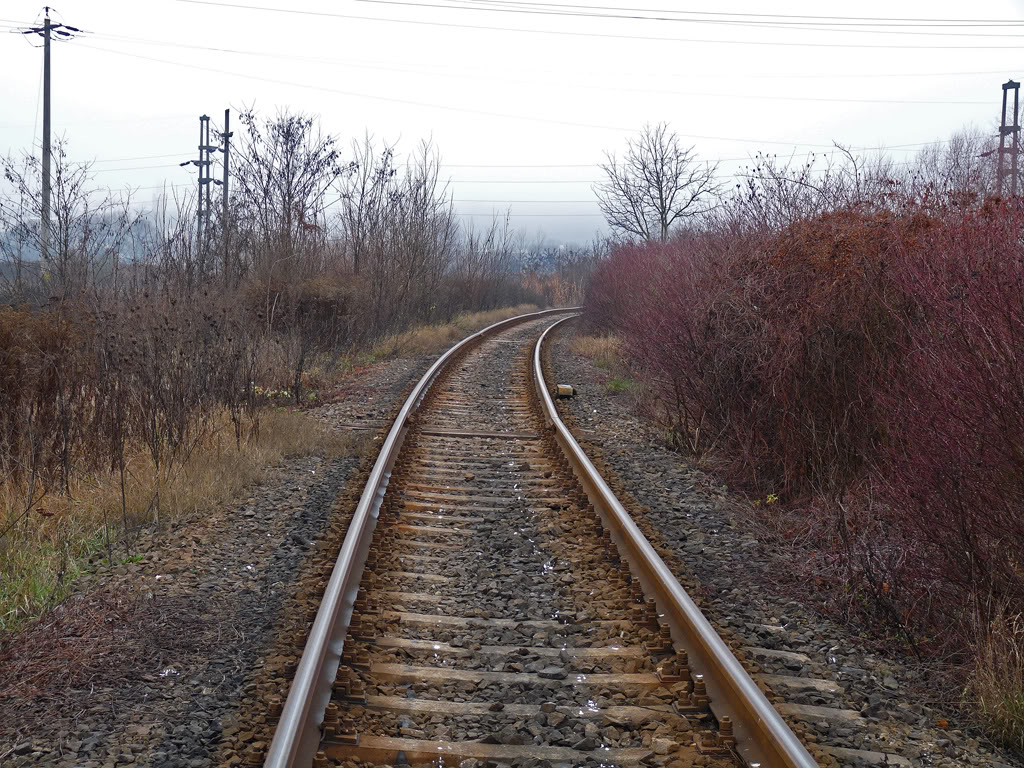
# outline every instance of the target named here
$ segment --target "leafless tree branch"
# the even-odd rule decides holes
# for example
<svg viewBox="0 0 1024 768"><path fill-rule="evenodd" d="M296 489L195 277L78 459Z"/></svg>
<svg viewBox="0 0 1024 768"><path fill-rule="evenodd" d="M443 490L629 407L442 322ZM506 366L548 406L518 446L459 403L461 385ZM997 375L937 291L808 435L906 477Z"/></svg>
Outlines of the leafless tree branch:
<svg viewBox="0 0 1024 768"><path fill-rule="evenodd" d="M676 133L665 123L646 125L639 136L629 139L625 156L621 161L612 152L606 153L607 162L600 166L608 179L595 186L601 209L611 227L624 235L645 240L666 240L673 227L708 212L716 206L721 189L716 179L717 164L701 163L694 152L694 147L683 148Z"/></svg>

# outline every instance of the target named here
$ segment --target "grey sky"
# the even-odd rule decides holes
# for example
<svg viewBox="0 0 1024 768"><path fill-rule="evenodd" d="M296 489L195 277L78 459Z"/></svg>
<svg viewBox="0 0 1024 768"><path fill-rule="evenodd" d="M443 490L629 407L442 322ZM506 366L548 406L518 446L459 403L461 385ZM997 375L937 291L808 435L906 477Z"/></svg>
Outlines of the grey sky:
<svg viewBox="0 0 1024 768"><path fill-rule="evenodd" d="M176 164L195 155L199 113L221 120L224 108L254 104L266 113L285 106L321 115L323 129L340 136L344 144L368 131L410 150L420 138L432 137L441 153L460 214L483 214L511 209L515 225L531 236L541 231L556 239L587 240L603 227L589 182L600 178L595 164L646 122L667 121L706 159L723 159L722 170L730 174L758 150L785 154L827 150L833 139L856 147L889 146L900 161L916 148L901 146L939 140L968 123L990 129L998 116L1001 81L1021 75L1019 48L1024 39L1021 2L674 2L670 0L561 0L564 5L436 0L385 2L350 0L227 0L222 4L161 0L78 0L57 4L55 18L92 33L53 47L54 131L67 136L74 159L96 160L97 179L114 187L141 186L134 198L146 203L160 184L189 184L195 173ZM0 17L3 114L0 118L0 150L17 153L39 142L42 57L13 27L41 18L41 5L31 0L5 0ZM894 20L865 29L835 18L796 30L784 19L725 16L684 15L691 12L988 20L991 26L909 26ZM660 20L593 17L596 6L654 10ZM629 11L609 10L610 16L631 16Z"/></svg>

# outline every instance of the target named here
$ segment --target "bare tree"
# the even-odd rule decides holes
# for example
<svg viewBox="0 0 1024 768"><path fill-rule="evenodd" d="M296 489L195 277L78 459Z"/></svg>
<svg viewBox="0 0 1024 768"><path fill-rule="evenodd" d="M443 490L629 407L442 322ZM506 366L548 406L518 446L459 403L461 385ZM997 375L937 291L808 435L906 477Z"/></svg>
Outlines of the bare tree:
<svg viewBox="0 0 1024 768"><path fill-rule="evenodd" d="M372 137L367 135L361 144L352 144L355 170L341 185L341 208L338 218L344 237L344 247L353 271L358 273L361 299L367 303L363 316L370 335L394 332L412 321L432 322L443 316L440 293L456 256L459 228L447 183L440 178L440 158L430 141L423 141L399 174L394 145L384 144L380 151L375 148Z"/></svg>
<svg viewBox="0 0 1024 768"><path fill-rule="evenodd" d="M315 270L314 261L323 253L326 242L326 199L336 183L349 169L343 162L334 136L321 134L316 117L282 110L274 118L262 120L251 108L240 115L244 129L238 146L233 199L240 228L257 277L266 280L273 276L275 265L284 264L293 272Z"/></svg>
<svg viewBox="0 0 1024 768"><path fill-rule="evenodd" d="M379 154L375 148L373 138L368 132L361 143L353 139L352 148L355 171L343 179L341 186L342 205L339 219L344 236L344 240L353 272L359 273L373 241L379 237L386 226L395 194L395 184L398 173L395 164L394 146L385 143Z"/></svg>
<svg viewBox="0 0 1024 768"><path fill-rule="evenodd" d="M41 165L33 156L0 158L0 299L16 303L46 299L63 301L90 298L97 302L115 289L118 267L131 232L142 216L131 207L130 194L115 195L112 191L93 188L90 164L70 162L66 142L59 138L54 144L51 194L50 247L43 261L40 235L42 200Z"/></svg>
<svg viewBox="0 0 1024 768"><path fill-rule="evenodd" d="M919 199L929 196L933 198L947 198L958 206L969 207L981 204L987 196L996 194L998 187L998 141L992 135L973 127L965 127L952 135L948 142L932 144L921 149L911 163L905 181L907 193Z"/></svg>
<svg viewBox="0 0 1024 768"><path fill-rule="evenodd" d="M472 221L466 228L453 265L453 277L460 284L460 295L450 297L455 301L474 307L489 309L496 306L507 297L508 284L519 279L522 271L520 255L521 248L507 213L503 217L495 213L487 228L478 229Z"/></svg>
<svg viewBox="0 0 1024 768"><path fill-rule="evenodd" d="M639 136L628 140L628 149L621 163L612 152L606 153L607 163L600 165L608 179L594 187L601 209L610 227L622 234L647 240L666 240L673 225L714 208L720 189L716 180L717 164L701 163L691 147L685 148L680 144L678 135L664 123L645 126Z"/></svg>

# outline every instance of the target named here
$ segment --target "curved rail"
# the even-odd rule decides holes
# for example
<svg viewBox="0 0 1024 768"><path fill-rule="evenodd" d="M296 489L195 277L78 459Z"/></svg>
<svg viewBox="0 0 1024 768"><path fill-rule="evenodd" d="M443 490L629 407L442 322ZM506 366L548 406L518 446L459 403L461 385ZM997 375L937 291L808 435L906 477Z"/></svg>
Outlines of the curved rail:
<svg viewBox="0 0 1024 768"><path fill-rule="evenodd" d="M424 396L446 366L461 353L491 334L513 325L548 315L578 310L578 308L560 308L522 315L496 323L464 339L438 358L416 385L404 404L383 444L358 503L333 569L298 666L264 764L268 768L291 768L311 766L320 742L320 727L337 671L367 555L392 467L407 433L410 420L415 418Z"/></svg>
<svg viewBox="0 0 1024 768"><path fill-rule="evenodd" d="M737 752L747 765L782 766L789 768L814 768L818 765L765 697L642 533L559 417L543 375L542 348L551 330L570 318L563 318L546 329L534 347L534 379L544 416L594 507L600 514L620 553L628 562L633 573L639 578L647 596L653 597L671 628L673 639L688 651L691 671L704 675L713 713L719 718L729 715L734 725Z"/></svg>

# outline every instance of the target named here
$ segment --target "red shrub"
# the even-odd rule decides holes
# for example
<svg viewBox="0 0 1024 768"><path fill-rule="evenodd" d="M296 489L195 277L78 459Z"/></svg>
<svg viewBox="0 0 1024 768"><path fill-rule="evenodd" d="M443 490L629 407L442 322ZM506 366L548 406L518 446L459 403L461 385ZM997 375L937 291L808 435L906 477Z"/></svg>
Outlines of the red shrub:
<svg viewBox="0 0 1024 768"><path fill-rule="evenodd" d="M668 244L621 248L593 275L586 307L594 323L622 332L630 362L649 385L657 418L674 433L677 444L700 456L707 452L726 480L759 497L776 493L790 506L779 518L818 556L803 567L833 583L848 605L866 591L886 617L906 628L953 629L976 608L976 597L1024 605L1024 289L1024 232L1020 212L995 204L971 213L939 209L873 213L845 210L799 221L781 233L754 235L726 232L686 236Z"/></svg>
<svg viewBox="0 0 1024 768"><path fill-rule="evenodd" d="M586 312L592 323L599 328L618 331L625 336L625 346L630 365L644 376L651 388L650 415L663 424L674 441L694 453L703 451L706 440L704 415L709 399L708 382L701 365L707 345L707 311L714 288L712 276L720 262L713 238L694 237L671 243L621 247L595 271L587 291Z"/></svg>
<svg viewBox="0 0 1024 768"><path fill-rule="evenodd" d="M860 470L864 459L884 429L871 393L862 386L892 354L893 336L902 330L891 316L888 255L926 223L843 212L800 223L777 236L696 235L665 245L620 249L595 277L587 305L599 322L615 325L626 333L631 362L648 376L679 442L698 453L714 444L730 480L755 492L791 496L811 491L840 492Z"/></svg>
<svg viewBox="0 0 1024 768"><path fill-rule="evenodd" d="M878 396L896 430L874 471L893 527L909 540L921 543L922 553L902 568L907 601L935 612L944 620L964 618L977 595L987 604L1024 602L1024 513L1024 250L1024 230L1019 211L998 204L951 221L926 233L926 247L908 253L901 266L901 287L913 307L904 317L908 332L900 348L899 366L888 384L878 387ZM942 588L934 595L927 588Z"/></svg>

